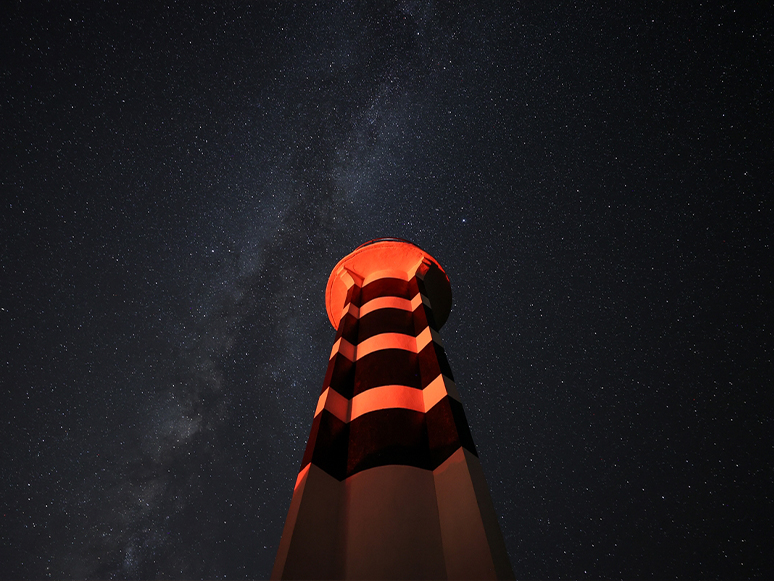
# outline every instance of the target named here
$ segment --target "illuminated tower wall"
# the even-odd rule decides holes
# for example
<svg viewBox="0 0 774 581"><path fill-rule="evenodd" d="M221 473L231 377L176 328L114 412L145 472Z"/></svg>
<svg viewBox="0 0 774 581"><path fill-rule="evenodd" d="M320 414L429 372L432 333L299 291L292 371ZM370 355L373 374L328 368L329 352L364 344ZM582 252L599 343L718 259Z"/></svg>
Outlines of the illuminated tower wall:
<svg viewBox="0 0 774 581"><path fill-rule="evenodd" d="M271 577L291 579L332 578L369 579L427 578L440 579L509 578L513 576L493 506L438 330L445 323L451 308L451 289L445 272L431 256L408 241L381 238L361 246L339 262L331 273L325 294L329 319L337 332Z"/></svg>

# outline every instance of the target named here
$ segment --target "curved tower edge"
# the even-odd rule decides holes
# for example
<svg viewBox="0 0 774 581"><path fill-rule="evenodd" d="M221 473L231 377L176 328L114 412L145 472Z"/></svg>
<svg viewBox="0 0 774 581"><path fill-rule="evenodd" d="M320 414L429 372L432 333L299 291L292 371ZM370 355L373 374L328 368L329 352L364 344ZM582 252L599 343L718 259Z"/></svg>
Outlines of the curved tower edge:
<svg viewBox="0 0 774 581"><path fill-rule="evenodd" d="M406 281L417 275L424 280L430 301L434 306L436 321L439 328L447 321L452 305L452 294L448 276L438 261L428 253L409 241L396 238L382 238L372 240L360 246L339 261L333 269L329 278L326 289L326 308L329 319L334 329L338 329L348 290L354 285L363 286L380 278L401 278Z"/></svg>

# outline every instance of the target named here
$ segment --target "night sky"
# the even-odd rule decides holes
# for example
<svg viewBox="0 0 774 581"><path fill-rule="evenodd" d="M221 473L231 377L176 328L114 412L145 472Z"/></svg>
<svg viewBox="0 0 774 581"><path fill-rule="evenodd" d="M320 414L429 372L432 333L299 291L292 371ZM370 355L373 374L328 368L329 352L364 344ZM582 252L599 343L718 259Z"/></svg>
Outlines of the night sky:
<svg viewBox="0 0 774 581"><path fill-rule="evenodd" d="M1 579L264 579L270 573L333 341L324 303L326 278L338 260L366 240L387 235L408 238L438 259L450 277L455 303L442 334L517 578L724 579L774 576L774 412L772 312L774 18L767 4L538 2L465 4L406 2L175 5L15 2L0 15L0 263Z"/></svg>

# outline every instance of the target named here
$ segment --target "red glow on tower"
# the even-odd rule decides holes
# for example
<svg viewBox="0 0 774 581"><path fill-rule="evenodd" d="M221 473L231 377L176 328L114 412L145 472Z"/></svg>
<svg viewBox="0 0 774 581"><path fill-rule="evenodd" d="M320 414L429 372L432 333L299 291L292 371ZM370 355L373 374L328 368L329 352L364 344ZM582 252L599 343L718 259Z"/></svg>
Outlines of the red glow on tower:
<svg viewBox="0 0 774 581"><path fill-rule="evenodd" d="M336 336L272 574L273 578L299 579L318 578L382 579L401 578L509 578L513 575L487 487L439 333L451 310L451 290L446 273L433 257L408 241L392 238L375 240L363 245L341 260L331 272L326 291L326 308Z"/></svg>

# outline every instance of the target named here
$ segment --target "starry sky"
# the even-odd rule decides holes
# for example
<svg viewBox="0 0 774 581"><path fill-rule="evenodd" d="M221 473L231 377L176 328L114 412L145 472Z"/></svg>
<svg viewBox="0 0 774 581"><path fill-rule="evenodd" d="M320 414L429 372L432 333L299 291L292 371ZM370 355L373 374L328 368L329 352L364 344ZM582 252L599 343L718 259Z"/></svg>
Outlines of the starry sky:
<svg viewBox="0 0 774 581"><path fill-rule="evenodd" d="M443 337L517 578L706 579L771 577L774 500L772 349L773 20L766 3L631 2L431 3L405 2L285 2L192 4L16 2L0 16L0 300L1 464L0 579L265 579L271 570L334 336L323 305L326 279L338 260L366 240L382 236L409 238L439 260L450 277L455 301Z"/></svg>

